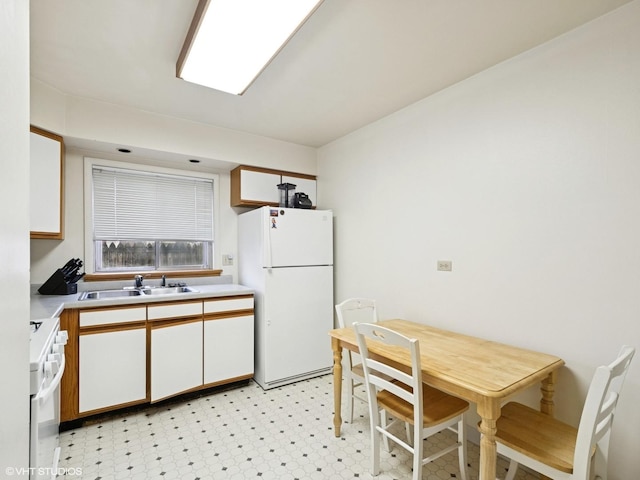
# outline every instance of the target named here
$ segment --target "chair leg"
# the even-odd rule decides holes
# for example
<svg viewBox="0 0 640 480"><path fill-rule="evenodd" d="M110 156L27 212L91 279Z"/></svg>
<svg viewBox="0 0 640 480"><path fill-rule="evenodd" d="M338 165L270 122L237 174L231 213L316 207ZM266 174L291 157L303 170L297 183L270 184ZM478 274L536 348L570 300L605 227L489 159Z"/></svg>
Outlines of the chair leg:
<svg viewBox="0 0 640 480"><path fill-rule="evenodd" d="M388 423L388 419L386 411L383 408L380 413L381 423L380 423L382 428L386 430ZM383 435L383 444L385 451L390 452L390 446L389 439L387 435Z"/></svg>
<svg viewBox="0 0 640 480"><path fill-rule="evenodd" d="M353 422L353 417L354 401L353 392L354 388L353 385L354 383L352 378L348 378L346 382L346 393L347 397L346 408L347 406L346 417L351 425Z"/></svg>
<svg viewBox="0 0 640 480"><path fill-rule="evenodd" d="M421 480L422 478L423 461L424 453L424 443L422 437L422 429L417 427L413 429L414 433L413 446L413 480Z"/></svg>
<svg viewBox="0 0 640 480"><path fill-rule="evenodd" d="M374 408L370 408L370 418L371 440L371 447L372 475L376 477L379 473L380 467L380 437L382 434L377 430L378 424L378 416L374 414L373 409ZM383 436L385 440L386 442L386 436Z"/></svg>
<svg viewBox="0 0 640 480"><path fill-rule="evenodd" d="M412 446L413 446L413 429L411 424L407 422L405 422L405 427L407 439L407 443Z"/></svg>
<svg viewBox="0 0 640 480"><path fill-rule="evenodd" d="M505 480L514 480L518 467L519 463L512 459L510 462L509 468L507 474L505 478Z"/></svg>
<svg viewBox="0 0 640 480"><path fill-rule="evenodd" d="M467 448L466 425L463 417L462 416L457 426L458 442L461 444L458 448L458 456L461 479L464 480L468 480L469 478L467 464Z"/></svg>
<svg viewBox="0 0 640 480"><path fill-rule="evenodd" d="M602 449L600 444L596 444L596 450L591 460L591 470L594 480L607 480L608 477L607 472L608 456L608 452L606 449Z"/></svg>

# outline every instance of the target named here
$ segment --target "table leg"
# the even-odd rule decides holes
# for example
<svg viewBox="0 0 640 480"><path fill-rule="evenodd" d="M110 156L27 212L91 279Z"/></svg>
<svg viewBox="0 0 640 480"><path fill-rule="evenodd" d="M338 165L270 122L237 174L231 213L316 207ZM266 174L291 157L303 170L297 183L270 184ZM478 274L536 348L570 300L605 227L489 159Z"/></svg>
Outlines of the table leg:
<svg viewBox="0 0 640 480"><path fill-rule="evenodd" d="M555 387L557 375L557 371L552 371L541 383L541 390L540 411L553 417L554 415L555 405L553 399L555 392ZM551 480L545 476L541 476L541 480Z"/></svg>
<svg viewBox="0 0 640 480"><path fill-rule="evenodd" d="M554 409L555 405L553 399L555 391L555 386L556 382L557 372L553 370L541 383L541 390L540 411L553 417L554 415Z"/></svg>
<svg viewBox="0 0 640 480"><path fill-rule="evenodd" d="M479 480L496 480L496 475L497 451L495 437L497 430L496 424L500 414L500 403L499 399L487 398L477 404L477 411L481 419L479 430L481 434L480 447Z"/></svg>
<svg viewBox="0 0 640 480"><path fill-rule="evenodd" d="M334 396L334 424L335 436L339 437L341 433L341 423L342 425L341 410L342 384L342 349L339 344L338 340L332 337L331 341L332 345L334 365L333 370Z"/></svg>

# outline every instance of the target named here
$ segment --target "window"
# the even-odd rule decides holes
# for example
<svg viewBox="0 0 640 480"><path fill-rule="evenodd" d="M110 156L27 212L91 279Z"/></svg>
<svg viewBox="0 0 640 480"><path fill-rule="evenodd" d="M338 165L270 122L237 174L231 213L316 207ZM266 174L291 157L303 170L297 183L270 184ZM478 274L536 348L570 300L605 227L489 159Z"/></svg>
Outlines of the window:
<svg viewBox="0 0 640 480"><path fill-rule="evenodd" d="M209 175L195 176L189 173L154 168L148 170L141 166L114 166L114 162L89 161L85 172L90 171L91 203L90 234L94 272L110 272L213 269L214 219L214 177Z"/></svg>

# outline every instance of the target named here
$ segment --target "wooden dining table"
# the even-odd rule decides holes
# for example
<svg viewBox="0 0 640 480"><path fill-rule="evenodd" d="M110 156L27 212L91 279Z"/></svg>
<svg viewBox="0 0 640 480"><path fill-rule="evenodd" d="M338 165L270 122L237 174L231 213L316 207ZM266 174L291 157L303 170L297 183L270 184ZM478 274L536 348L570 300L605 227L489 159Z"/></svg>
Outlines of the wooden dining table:
<svg viewBox="0 0 640 480"><path fill-rule="evenodd" d="M399 319L379 321L378 324L398 332L408 337L418 339L420 344L422 373L423 382L432 386L476 404L477 412L481 419L479 430L481 434L479 480L496 480L496 423L499 417L502 403L509 397L540 382L541 393L540 410L550 415L554 413L554 392L557 372L564 364L563 360L555 356L432 327L424 324ZM334 400L335 405L334 424L336 437L341 436L342 352L344 348L358 353L357 341L352 327L333 329L329 332L333 352ZM390 359L402 368L410 370L410 356L372 341L369 345L370 354L383 356Z"/></svg>

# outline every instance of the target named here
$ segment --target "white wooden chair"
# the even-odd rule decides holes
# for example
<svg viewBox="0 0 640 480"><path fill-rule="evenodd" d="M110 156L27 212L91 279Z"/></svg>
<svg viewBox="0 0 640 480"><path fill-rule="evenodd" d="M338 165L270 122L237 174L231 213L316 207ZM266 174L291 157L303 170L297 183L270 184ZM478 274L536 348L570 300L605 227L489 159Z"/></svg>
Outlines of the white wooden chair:
<svg viewBox="0 0 640 480"><path fill-rule="evenodd" d="M335 306L339 328L349 327L355 322L374 323L378 321L376 305L375 300L363 298L350 298ZM356 388L364 384L364 374L359 355L347 350L343 356L344 360L343 370L344 384L347 400L347 405L346 418L348 418L350 423L353 423L353 414L354 398L366 403L367 399L354 393Z"/></svg>
<svg viewBox="0 0 640 480"><path fill-rule="evenodd" d="M497 452L512 460L505 480L513 480L520 463L554 480L607 480L607 463L610 435L616 407L626 372L636 349L629 346L623 346L617 359L611 365L598 367L590 384L578 428L573 427L531 408L515 402L511 402L502 407L502 412L497 424Z"/></svg>
<svg viewBox="0 0 640 480"><path fill-rule="evenodd" d="M422 383L420 348L419 342L415 339L410 339L381 325L356 323L354 327L358 344L362 359L370 413L371 437L372 475L378 475L380 459L380 437L391 440L413 454L413 479L418 480L422 478L423 465L457 449L462 480L468 479L464 414L469 408L469 403ZM445 429L457 430L457 441L438 452L424 458L424 444L423 440ZM390 429L399 421L414 425L412 445L398 438ZM399 350L409 352L412 366L409 374L391 366ZM367 342L378 342L385 347L384 353L379 351L374 360L370 355ZM387 424L386 417L388 412L395 420Z"/></svg>

